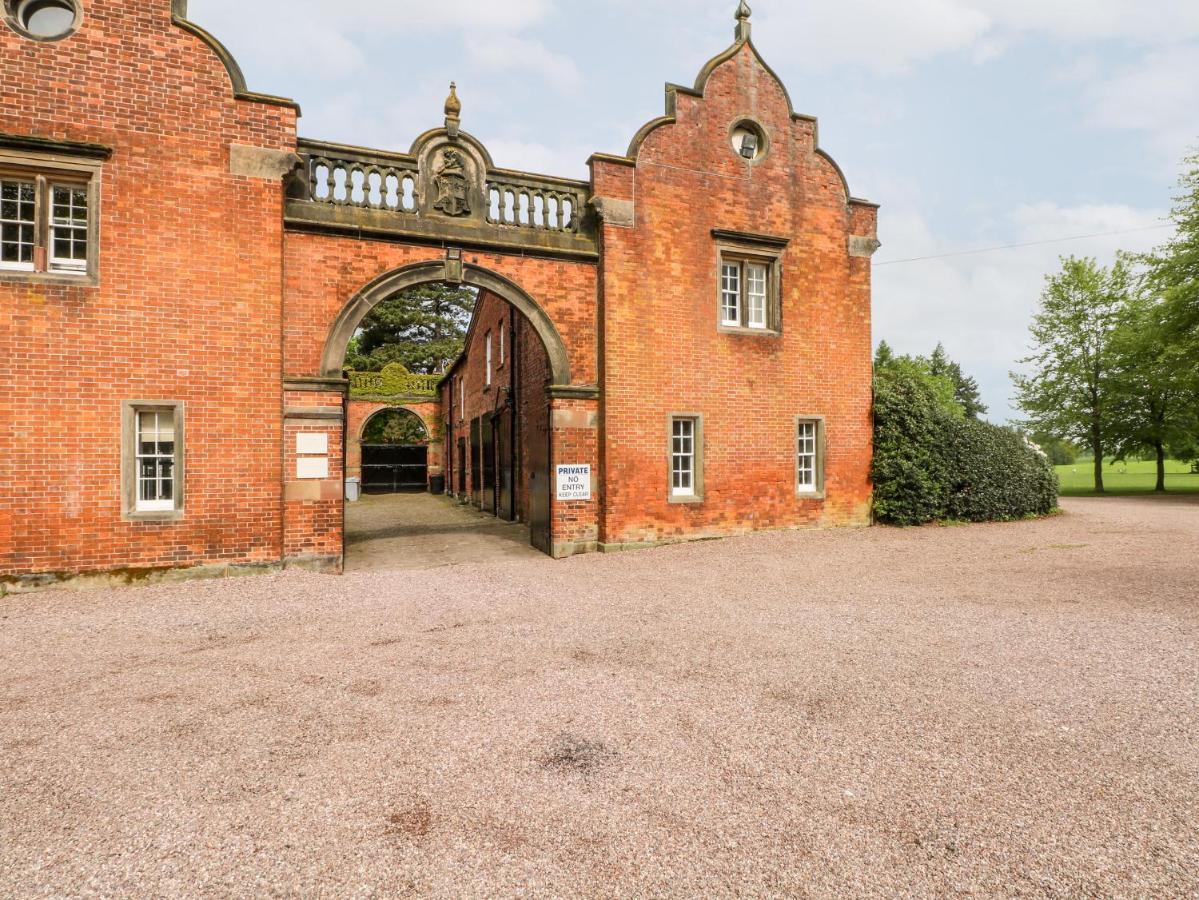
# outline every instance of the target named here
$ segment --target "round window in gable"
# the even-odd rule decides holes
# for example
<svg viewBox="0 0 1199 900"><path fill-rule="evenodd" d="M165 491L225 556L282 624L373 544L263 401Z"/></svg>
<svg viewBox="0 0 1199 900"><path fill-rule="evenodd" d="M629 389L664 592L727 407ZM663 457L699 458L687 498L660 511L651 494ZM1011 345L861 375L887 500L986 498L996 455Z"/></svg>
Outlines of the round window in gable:
<svg viewBox="0 0 1199 900"><path fill-rule="evenodd" d="M764 158L768 150L768 140L763 129L756 122L745 120L734 125L731 131L731 139L734 152L741 158L749 162L757 162Z"/></svg>
<svg viewBox="0 0 1199 900"><path fill-rule="evenodd" d="M31 38L44 41L57 40L68 36L76 30L80 16L80 8L77 0L8 0L7 4L10 21L18 31Z"/></svg>

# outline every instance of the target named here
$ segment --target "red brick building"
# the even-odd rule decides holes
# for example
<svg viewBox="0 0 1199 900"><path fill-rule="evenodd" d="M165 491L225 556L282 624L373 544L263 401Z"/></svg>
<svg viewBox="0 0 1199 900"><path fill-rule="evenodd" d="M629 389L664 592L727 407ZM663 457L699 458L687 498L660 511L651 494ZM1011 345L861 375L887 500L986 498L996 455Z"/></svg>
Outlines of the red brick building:
<svg viewBox="0 0 1199 900"><path fill-rule="evenodd" d="M751 44L748 8L739 8L734 45L706 65L692 88L668 86L666 115L641 129L624 156L595 154L588 182L498 169L484 146L460 128L460 104L451 95L444 126L421 134L407 152L378 151L297 138L295 102L250 91L236 63L215 38L187 20L186 0L5 0L0 35L0 337L5 395L0 401L0 585L16 591L83 574L131 580L176 570L199 574L293 565L341 569L345 480L363 420L351 412L343 366L348 341L374 305L428 281L465 284L481 292L468 350L440 386L440 405L420 412L430 427L430 465L454 493L531 526L534 543L556 556L767 528L868 524L870 517L870 256L876 248L876 207L851 197L840 169L818 146L815 120L795 113L785 89Z"/></svg>

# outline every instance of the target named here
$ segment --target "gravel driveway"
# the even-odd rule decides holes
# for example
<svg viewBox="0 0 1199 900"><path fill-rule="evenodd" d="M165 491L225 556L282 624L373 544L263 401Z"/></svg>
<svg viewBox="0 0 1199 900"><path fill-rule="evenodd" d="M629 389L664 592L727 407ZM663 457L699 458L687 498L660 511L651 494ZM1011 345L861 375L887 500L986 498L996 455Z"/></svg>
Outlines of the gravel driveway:
<svg viewBox="0 0 1199 900"><path fill-rule="evenodd" d="M1132 499L1067 501L1065 517L998 526L770 534L627 555L517 560L420 572L282 576L86 594L50 593L0 600L0 896L44 896L882 896L968 893L1013 896L1178 896L1199 893L1199 504Z"/></svg>

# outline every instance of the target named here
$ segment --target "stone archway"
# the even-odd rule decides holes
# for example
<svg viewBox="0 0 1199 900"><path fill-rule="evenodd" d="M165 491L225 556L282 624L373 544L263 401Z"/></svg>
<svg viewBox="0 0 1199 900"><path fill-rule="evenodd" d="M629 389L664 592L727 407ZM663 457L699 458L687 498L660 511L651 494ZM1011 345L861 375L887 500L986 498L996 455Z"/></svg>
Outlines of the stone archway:
<svg viewBox="0 0 1199 900"><path fill-rule="evenodd" d="M378 408L373 410L365 416L357 430L356 438L360 441L364 439L367 429L376 418L387 413L394 413L405 414L415 419L424 431L425 439L431 441L433 432L425 418L420 412L403 404L377 404Z"/></svg>
<svg viewBox="0 0 1199 900"><path fill-rule="evenodd" d="M433 433L425 419L417 412L399 405L387 405L370 412L363 420L354 437L360 469L359 475L362 492L368 494L419 490L423 492L429 490L432 466L441 462L432 455ZM347 447L347 461L351 463L355 456L353 444Z"/></svg>
<svg viewBox="0 0 1199 900"><path fill-rule="evenodd" d="M529 322L541 339L549 358L553 384L566 386L572 383L569 356L560 333L546 312L530 295L505 277L482 267L451 260L420 263L403 267L384 274L372 281L349 301L333 324L325 345L321 361L322 377L336 377L341 376L349 342L362 322L375 306L409 288L432 282L460 283L491 292L517 309ZM461 278L453 277L455 264L461 266Z"/></svg>

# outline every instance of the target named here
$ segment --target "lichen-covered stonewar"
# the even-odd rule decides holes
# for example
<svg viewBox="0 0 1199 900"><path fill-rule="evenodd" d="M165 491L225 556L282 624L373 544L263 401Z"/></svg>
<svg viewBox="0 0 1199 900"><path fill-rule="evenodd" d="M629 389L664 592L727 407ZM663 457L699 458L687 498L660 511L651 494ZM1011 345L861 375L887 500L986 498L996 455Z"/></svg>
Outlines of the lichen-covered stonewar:
<svg viewBox="0 0 1199 900"><path fill-rule="evenodd" d="M407 409L426 429L429 483L501 517L528 522L535 545L556 557L773 528L870 523L870 256L876 248L876 206L850 197L843 174L818 145L815 120L794 112L789 95L751 42L750 11L740 4L734 44L706 65L692 88L668 86L666 115L641 129L624 155L595 154L586 181L502 169L461 125L470 115L453 89L442 127L418 133L407 151L376 150L297 138L297 104L251 91L226 48L187 17L186 0L5 0L0 35L0 343L0 591L25 590L70 579L127 581L301 565L339 572L342 564L345 477L361 471L363 426L378 410ZM438 384L401 373L351 381L344 368L348 343L375 305L431 281L472 288L479 298L465 353ZM557 467L591 474L591 489L558 494Z"/></svg>

